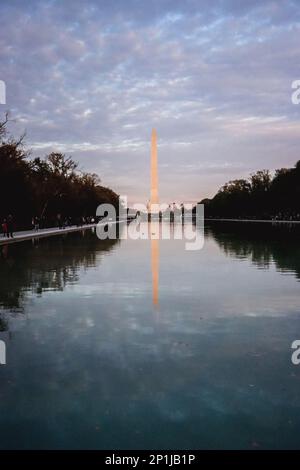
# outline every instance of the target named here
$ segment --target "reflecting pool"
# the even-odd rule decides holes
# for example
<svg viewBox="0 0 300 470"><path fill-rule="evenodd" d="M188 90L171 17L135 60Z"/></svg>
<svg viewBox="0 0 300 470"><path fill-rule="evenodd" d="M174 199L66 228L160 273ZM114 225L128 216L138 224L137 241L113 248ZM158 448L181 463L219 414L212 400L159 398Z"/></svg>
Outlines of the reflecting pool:
<svg viewBox="0 0 300 470"><path fill-rule="evenodd" d="M277 227L252 224L211 222L205 226L205 242L202 250L186 251L185 240L99 240L92 230L0 247L0 339L6 342L8 364L0 366L0 449L247 449L300 448L300 367L291 363L291 343L300 337L300 258L299 229L290 227ZM141 229L149 233L149 227L145 222Z"/></svg>

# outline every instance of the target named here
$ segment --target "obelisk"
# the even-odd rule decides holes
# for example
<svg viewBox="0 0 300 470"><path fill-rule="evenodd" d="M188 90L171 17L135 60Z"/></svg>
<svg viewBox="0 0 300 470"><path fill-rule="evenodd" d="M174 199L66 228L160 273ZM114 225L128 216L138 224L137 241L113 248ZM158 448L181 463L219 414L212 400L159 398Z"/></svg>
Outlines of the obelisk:
<svg viewBox="0 0 300 470"><path fill-rule="evenodd" d="M157 161L157 137L156 130L154 129L152 130L151 147L151 186L150 209L150 213L154 213L158 211L157 210L153 205L158 205L158 184Z"/></svg>

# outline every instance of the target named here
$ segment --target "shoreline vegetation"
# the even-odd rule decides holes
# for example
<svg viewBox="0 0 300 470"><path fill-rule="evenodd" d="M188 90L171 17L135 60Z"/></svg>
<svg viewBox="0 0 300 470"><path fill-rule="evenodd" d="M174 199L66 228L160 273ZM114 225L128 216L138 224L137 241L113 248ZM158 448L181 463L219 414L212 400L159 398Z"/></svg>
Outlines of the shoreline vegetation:
<svg viewBox="0 0 300 470"><path fill-rule="evenodd" d="M204 205L206 219L258 220L265 221L300 221L300 159L293 168L283 168L275 170L273 177L269 170L260 170L253 174L247 179L240 179L232 180L223 185L212 199L205 198L199 202Z"/></svg>
<svg viewBox="0 0 300 470"><path fill-rule="evenodd" d="M91 222L95 216L98 205L102 203L112 203L117 210L119 203L119 196L111 189L100 184L100 177L96 174L82 171L78 168L78 164L70 157L58 152L53 152L43 157L39 156L32 158L24 143L24 135L17 140L8 132L7 127L10 120L7 112L4 119L0 121L0 216L1 224L5 224L10 215L13 219L14 231L27 230L34 227L45 228L56 226L80 225Z"/></svg>

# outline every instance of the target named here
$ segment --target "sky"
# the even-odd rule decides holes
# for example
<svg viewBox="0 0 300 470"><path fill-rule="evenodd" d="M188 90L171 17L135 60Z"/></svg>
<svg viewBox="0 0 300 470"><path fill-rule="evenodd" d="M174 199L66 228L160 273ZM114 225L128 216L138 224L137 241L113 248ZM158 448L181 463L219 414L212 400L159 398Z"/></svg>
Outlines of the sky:
<svg viewBox="0 0 300 470"><path fill-rule="evenodd" d="M194 202L213 195L228 180L248 177L249 173L265 168L274 169L294 165L299 158L300 107L291 102L292 82L300 78L300 8L299 1L243 0L79 0L0 0L0 79L6 82L6 105L0 105L0 117L8 108L15 122L10 125L11 132L17 135L26 130L26 142L34 155L44 156L52 151L63 152L77 160L81 170L98 173L103 184L128 197L129 202L148 202L150 189L150 150L151 130L155 126L158 136L159 194L163 202Z"/></svg>

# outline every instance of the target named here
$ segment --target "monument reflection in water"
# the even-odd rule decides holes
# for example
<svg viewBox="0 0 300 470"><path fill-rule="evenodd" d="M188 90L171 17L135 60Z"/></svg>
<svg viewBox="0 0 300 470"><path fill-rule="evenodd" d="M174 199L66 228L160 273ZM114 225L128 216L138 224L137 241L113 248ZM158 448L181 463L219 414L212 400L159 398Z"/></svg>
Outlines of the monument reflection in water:
<svg viewBox="0 0 300 470"><path fill-rule="evenodd" d="M152 278L153 300L153 304L158 307L159 299L159 240L157 239L151 239L151 256Z"/></svg>

